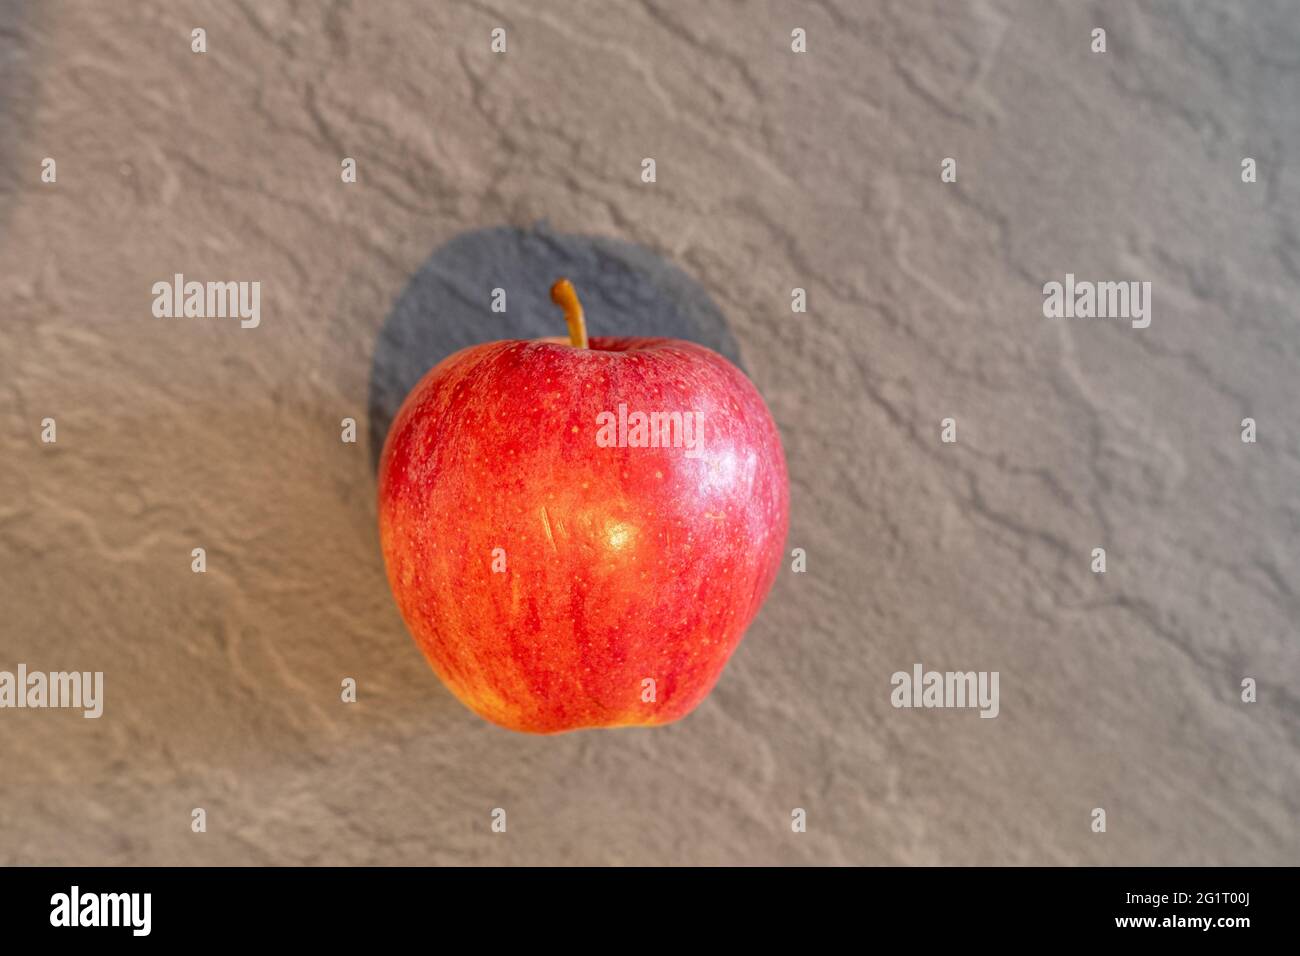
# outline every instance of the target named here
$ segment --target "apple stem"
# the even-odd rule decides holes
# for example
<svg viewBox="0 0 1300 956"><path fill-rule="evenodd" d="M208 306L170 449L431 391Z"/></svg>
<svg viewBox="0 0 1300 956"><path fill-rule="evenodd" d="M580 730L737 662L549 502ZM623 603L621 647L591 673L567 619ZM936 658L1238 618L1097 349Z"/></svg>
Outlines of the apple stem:
<svg viewBox="0 0 1300 956"><path fill-rule="evenodd" d="M573 285L569 279L561 278L552 285L550 292L552 301L563 309L568 328L570 343L575 348L588 348L588 340L583 310Z"/></svg>

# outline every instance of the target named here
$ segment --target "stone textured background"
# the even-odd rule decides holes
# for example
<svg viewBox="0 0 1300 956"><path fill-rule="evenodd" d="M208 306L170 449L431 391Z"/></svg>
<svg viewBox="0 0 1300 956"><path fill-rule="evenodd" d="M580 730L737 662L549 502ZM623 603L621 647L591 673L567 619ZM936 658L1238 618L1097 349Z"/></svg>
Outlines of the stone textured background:
<svg viewBox="0 0 1300 956"><path fill-rule="evenodd" d="M1293 864L1300 862L1300 646L1300 333L1300 11L1290 2L755 2L260 2L0 3L0 666L106 671L106 715L96 722L65 711L0 711L0 864L370 863ZM808 549L808 574L784 574L713 695L689 719L667 728L528 738L485 725L445 692L405 632L387 590L377 540L366 408L377 338L407 284L434 252L468 231L548 222L548 229L636 243L689 274L716 304L784 434L792 482L791 546ZM1152 327L1043 318L1041 285L1064 274L1154 282ZM1000 670L1002 715L891 709L889 675L918 661L931 668ZM262 326L152 318L150 285L179 271L192 278L262 281ZM483 340L504 329L480 288ZM356 446L338 441L342 416L363 424ZM343 676L359 680L360 703L338 702ZM492 27L508 29L508 55L488 52ZM1109 53L1089 53L1092 27L1109 29ZM1258 704L1238 701L1243 676L1259 680ZM809 313L790 314L793 286L808 288ZM944 416L958 419L958 445L938 442ZM1108 548L1109 573L1089 572L1092 547ZM1240 182L1241 157L1259 160L1259 183ZM1259 420L1258 445L1238 440L1245 415ZM58 445L38 441L44 416L58 419ZM340 182L341 157L358 159L359 183ZM958 158L958 184L939 182L944 156ZM57 158L58 184L39 182L43 156ZM190 573L194 546L208 548L209 573ZM209 53L190 53L192 27L208 30ZM658 183L638 181L643 156L657 158ZM1109 833L1089 832L1094 806L1108 809ZM808 833L790 833L791 808L808 809ZM507 808L509 834L490 833L489 813ZM209 833L190 833L190 810L207 809ZM793 27L808 30L809 53L789 52Z"/></svg>

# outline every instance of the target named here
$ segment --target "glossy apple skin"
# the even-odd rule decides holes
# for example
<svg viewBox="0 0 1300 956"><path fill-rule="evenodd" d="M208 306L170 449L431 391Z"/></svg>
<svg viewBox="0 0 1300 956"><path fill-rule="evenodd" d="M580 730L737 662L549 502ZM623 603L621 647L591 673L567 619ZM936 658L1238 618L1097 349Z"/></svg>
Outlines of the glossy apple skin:
<svg viewBox="0 0 1300 956"><path fill-rule="evenodd" d="M379 480L380 536L389 582L408 628L441 679L466 706L496 724L518 731L552 733L582 728L664 724L686 715L709 693L763 602L781 563L788 522L788 482L779 433L759 393L741 371L712 350L681 340L593 338L586 350L551 340L494 342L468 348L445 359L411 391L391 426L381 458ZM631 411L700 412L703 416L702 455L691 459L683 448L599 447L597 416L623 404ZM505 572L494 571L494 548L504 550Z"/></svg>

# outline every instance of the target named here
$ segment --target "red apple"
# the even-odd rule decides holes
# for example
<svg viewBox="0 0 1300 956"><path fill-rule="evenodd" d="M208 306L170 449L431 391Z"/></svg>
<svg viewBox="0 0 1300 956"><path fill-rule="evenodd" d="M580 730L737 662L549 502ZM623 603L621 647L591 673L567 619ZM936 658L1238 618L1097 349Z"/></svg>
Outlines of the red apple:
<svg viewBox="0 0 1300 956"><path fill-rule="evenodd" d="M388 577L402 617L436 672L462 703L489 720L511 729L545 734L582 728L665 724L689 713L710 691L771 587L781 559L788 521L788 481L778 431L760 395L744 374L717 353L687 341L658 338L594 338L588 343L573 287L563 279L551 291L569 319L570 339L499 341L463 349L431 369L406 399L387 435L379 472L380 535Z"/></svg>

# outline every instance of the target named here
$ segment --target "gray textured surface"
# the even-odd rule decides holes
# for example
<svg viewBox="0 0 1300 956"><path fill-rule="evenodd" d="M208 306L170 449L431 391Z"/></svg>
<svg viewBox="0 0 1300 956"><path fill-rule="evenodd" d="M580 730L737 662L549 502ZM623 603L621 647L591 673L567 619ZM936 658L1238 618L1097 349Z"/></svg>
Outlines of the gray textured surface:
<svg viewBox="0 0 1300 956"><path fill-rule="evenodd" d="M1300 863L1300 647L1300 468L1297 292L1300 287L1300 15L1292 3L673 3L153 3L0 4L0 664L107 671L106 716L94 722L66 712L0 711L0 863ZM367 422L375 344L405 287L434 251L469 231L547 220L555 231L637 243L683 269L718 306L784 434L792 481L791 545L808 549L809 573L783 576L712 697L671 728L532 738L496 730L462 709L436 680L396 616L378 554L369 445L339 443L340 417ZM1041 283L1065 274L1154 282L1152 328L1044 320ZM888 675L912 665L1001 671L1001 716L892 710ZM180 270L192 278L261 280L262 327L151 318L149 286ZM791 287L808 288L810 313L790 315ZM489 30L508 28L509 54L489 54ZM1091 27L1108 28L1110 53L1089 53ZM1238 702L1242 676L1260 680L1258 704ZM1243 446L1238 421L1258 418L1261 442ZM958 445L938 443L942 417L959 420ZM360 703L338 702L342 677L358 678ZM59 420L56 447L36 439L45 415ZM942 157L959 159L959 183L939 183ZM1105 545L1110 572L1090 574L1088 553ZM58 184L39 183L41 157L58 159ZM341 157L358 158L359 183L340 183ZM209 53L190 53L191 27L208 29ZM658 183L639 183L641 157L657 158ZM794 26L809 30L809 54L789 52ZM491 808L508 809L509 833L489 832ZM190 808L207 809L209 833L190 833ZM1109 833L1089 832L1092 807L1107 808ZM189 572L194 546L208 548L209 573ZM1245 155L1259 159L1260 182L1239 181ZM794 806L808 809L808 833L789 832Z"/></svg>

